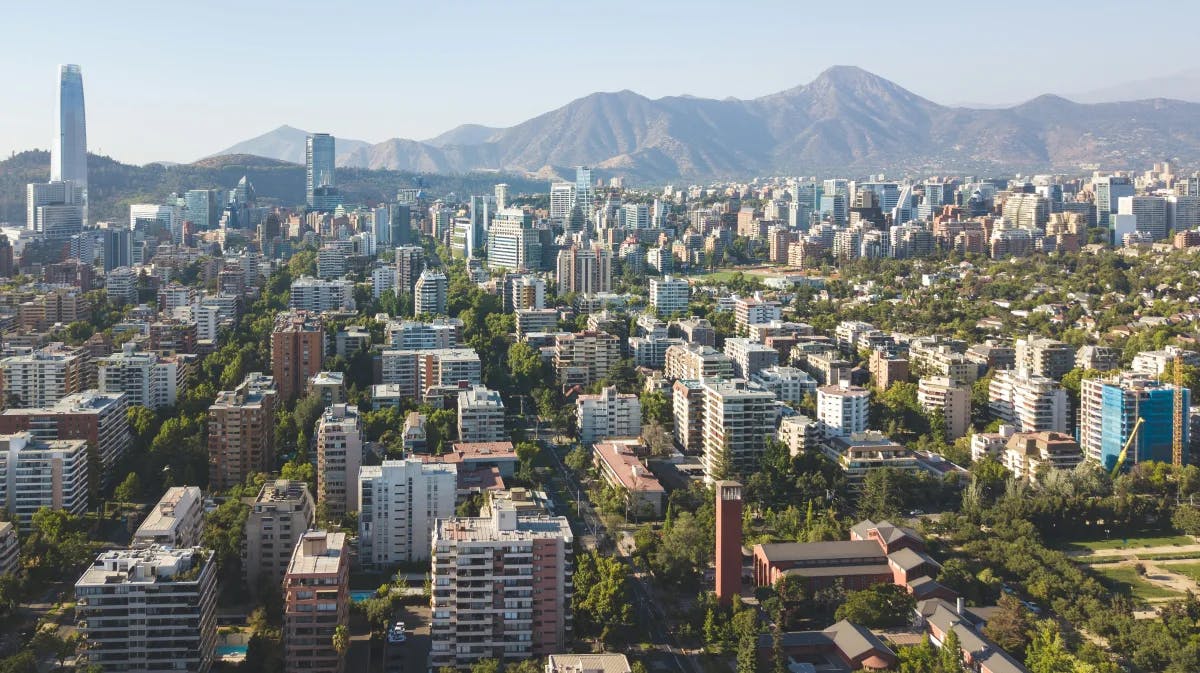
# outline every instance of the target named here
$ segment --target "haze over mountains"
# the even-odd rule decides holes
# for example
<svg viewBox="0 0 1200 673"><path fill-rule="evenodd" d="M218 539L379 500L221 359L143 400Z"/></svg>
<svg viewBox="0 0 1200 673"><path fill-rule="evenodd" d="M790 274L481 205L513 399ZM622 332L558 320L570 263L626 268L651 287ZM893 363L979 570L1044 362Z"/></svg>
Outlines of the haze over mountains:
<svg viewBox="0 0 1200 673"><path fill-rule="evenodd" d="M917 171L1078 170L1085 165L1136 165L1166 159L1187 163L1200 159L1200 104L1160 98L1114 103L1079 103L1049 94L1008 108L974 109L939 105L858 67L838 66L826 70L811 83L752 100L669 97L653 100L630 91L592 94L507 129L466 124L428 140L391 139L377 144L338 138L338 162L341 166L440 173L494 170L546 175L580 164L646 181L828 171ZM284 126L216 154L249 154L303 163L305 131ZM1127 92L1185 90L1190 79L1200 80L1196 73L1184 73L1172 80L1127 85L1091 95L1095 99Z"/></svg>

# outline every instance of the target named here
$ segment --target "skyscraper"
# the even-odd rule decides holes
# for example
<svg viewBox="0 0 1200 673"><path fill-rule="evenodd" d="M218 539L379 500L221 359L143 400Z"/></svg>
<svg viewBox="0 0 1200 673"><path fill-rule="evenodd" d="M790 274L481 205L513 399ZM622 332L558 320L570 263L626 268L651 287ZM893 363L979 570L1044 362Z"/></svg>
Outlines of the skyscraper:
<svg viewBox="0 0 1200 673"><path fill-rule="evenodd" d="M579 208L583 216L585 222L591 222L594 216L594 192L592 170L585 166L579 166L576 170L575 195L574 206Z"/></svg>
<svg viewBox="0 0 1200 673"><path fill-rule="evenodd" d="M87 221L87 199L88 185L85 108L81 70L78 65L59 65L59 84L56 100L55 134L51 147L51 181L69 181L73 183L80 197L83 213L83 221Z"/></svg>
<svg viewBox="0 0 1200 673"><path fill-rule="evenodd" d="M306 201L308 206L319 210L332 208L326 202L329 195L328 190L336 185L335 176L335 138L327 133L308 134L306 141Z"/></svg>

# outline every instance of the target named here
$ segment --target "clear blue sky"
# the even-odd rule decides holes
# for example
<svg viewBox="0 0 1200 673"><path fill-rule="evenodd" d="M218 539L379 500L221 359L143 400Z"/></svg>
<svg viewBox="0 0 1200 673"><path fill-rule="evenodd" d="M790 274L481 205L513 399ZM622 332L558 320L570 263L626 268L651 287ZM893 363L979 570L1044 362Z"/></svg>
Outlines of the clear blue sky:
<svg viewBox="0 0 1200 673"><path fill-rule="evenodd" d="M90 150L135 163L157 160L190 161L283 124L376 142L392 137L427 138L465 122L508 126L592 92L630 89L652 97L675 95L755 97L803 84L834 63L862 66L938 103L1013 103L1047 92L1075 93L1194 67L1199 7L1186 2L922 2L696 1L450 0L350 2L310 1L103 2L67 0L57 3L9 2L0 21L0 157L16 150L47 147L51 135L56 63L80 63L84 72Z"/></svg>

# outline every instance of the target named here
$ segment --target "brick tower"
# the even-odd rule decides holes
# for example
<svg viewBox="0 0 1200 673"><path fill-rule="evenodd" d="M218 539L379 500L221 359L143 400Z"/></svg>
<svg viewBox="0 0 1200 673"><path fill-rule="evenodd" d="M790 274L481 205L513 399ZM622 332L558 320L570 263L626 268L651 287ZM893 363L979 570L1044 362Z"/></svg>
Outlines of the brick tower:
<svg viewBox="0 0 1200 673"><path fill-rule="evenodd" d="M716 554L715 592L721 604L728 605L740 594L742 574L742 485L734 481L719 481L715 484L716 498Z"/></svg>

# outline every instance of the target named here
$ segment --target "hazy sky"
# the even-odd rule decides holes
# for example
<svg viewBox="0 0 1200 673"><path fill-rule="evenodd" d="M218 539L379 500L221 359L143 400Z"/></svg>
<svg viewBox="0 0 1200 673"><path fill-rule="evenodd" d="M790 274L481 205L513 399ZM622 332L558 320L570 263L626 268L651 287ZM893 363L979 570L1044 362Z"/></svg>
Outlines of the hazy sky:
<svg viewBox="0 0 1200 673"><path fill-rule="evenodd" d="M50 144L57 63L79 63L83 68L87 105L89 150L129 162L190 161L283 124L376 142L392 137L427 138L466 122L506 127L592 92L628 89L650 96L755 97L806 83L831 64L859 65L939 103L1012 103L1046 92L1075 93L1194 67L1199 7L1187 2L902 2L708 1L443 0L354 2L308 1L103 2L65 0L57 3L5 2L0 23L0 155Z"/></svg>

